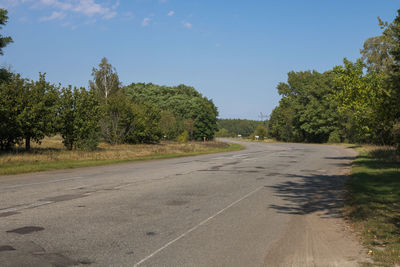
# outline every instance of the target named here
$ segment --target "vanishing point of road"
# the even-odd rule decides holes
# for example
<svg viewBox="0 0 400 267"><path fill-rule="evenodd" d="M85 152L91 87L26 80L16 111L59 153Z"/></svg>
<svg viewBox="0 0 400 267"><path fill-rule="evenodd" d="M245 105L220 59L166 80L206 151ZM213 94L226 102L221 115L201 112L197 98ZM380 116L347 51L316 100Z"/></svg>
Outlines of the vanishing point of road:
<svg viewBox="0 0 400 267"><path fill-rule="evenodd" d="M357 266L363 255L357 242L341 217L343 185L351 161L355 155L354 151L343 146L266 143L243 143L247 148L241 151L172 159L120 164L96 167L0 177L0 266L252 266Z"/></svg>

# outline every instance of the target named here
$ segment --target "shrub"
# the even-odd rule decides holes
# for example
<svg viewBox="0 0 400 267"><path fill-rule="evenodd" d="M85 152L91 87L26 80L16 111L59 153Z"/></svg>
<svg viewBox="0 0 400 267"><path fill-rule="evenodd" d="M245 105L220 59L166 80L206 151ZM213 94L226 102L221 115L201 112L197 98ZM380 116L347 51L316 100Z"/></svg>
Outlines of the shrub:
<svg viewBox="0 0 400 267"><path fill-rule="evenodd" d="M328 139L328 143L339 143L341 142L339 133L336 131L332 131L334 132L331 132Z"/></svg>
<svg viewBox="0 0 400 267"><path fill-rule="evenodd" d="M177 141L181 143L184 143L188 142L189 135L187 131L186 130L180 134L177 138Z"/></svg>

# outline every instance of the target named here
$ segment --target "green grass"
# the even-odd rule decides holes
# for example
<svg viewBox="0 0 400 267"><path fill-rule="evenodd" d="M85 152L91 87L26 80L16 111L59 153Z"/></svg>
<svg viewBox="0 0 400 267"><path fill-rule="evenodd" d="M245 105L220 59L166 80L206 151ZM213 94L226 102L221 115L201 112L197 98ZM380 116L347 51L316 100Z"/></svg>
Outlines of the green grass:
<svg viewBox="0 0 400 267"><path fill-rule="evenodd" d="M3 159L0 165L0 175L6 175L44 171L95 166L105 165L119 163L149 160L156 159L163 159L198 155L234 151L245 149L242 145L230 143L229 144L218 142L208 142L203 144L199 142L194 144L181 144L173 145L174 147L170 149L171 144L161 145L127 145L119 146L117 152L111 151L113 148L108 147L98 151L88 152L72 151L41 149L37 149L30 152L2 155ZM136 153L140 155L137 156L129 156ZM80 152L83 157L78 157ZM108 158L104 160L104 154ZM179 146L177 149L175 146Z"/></svg>
<svg viewBox="0 0 400 267"><path fill-rule="evenodd" d="M363 244L367 247L374 262L373 266L395 266L400 264L400 161L393 148L362 148L358 157L355 161L353 165L351 178L348 183L348 193L346 199L345 213L352 222L354 227L359 232Z"/></svg>

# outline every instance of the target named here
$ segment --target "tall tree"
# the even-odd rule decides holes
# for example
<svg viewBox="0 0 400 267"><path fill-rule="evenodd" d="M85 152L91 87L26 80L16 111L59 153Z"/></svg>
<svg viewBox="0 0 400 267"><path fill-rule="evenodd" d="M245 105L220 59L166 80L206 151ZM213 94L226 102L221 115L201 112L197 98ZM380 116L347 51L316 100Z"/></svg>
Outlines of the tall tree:
<svg viewBox="0 0 400 267"><path fill-rule="evenodd" d="M7 23L8 19L8 12L6 9L0 8L0 28L1 30L6 23ZM5 37L1 35L0 36L0 55L3 55L3 48L7 46L8 44L13 42L12 38L10 37Z"/></svg>
<svg viewBox="0 0 400 267"><path fill-rule="evenodd" d="M98 69L93 67L92 73L93 81L89 81L91 89L97 92L102 99L107 103L108 98L114 94L118 93L120 90L120 83L119 78L114 67L110 64L108 62L107 58L103 57L101 61Z"/></svg>
<svg viewBox="0 0 400 267"><path fill-rule="evenodd" d="M393 95L391 105L395 118L395 124L393 130L394 139L396 143L398 152L400 153L400 104L399 106L400 100L400 10L399 8L398 14L393 22L389 27L392 33L394 44L389 53L393 56L393 63L391 67L391 71L389 77L389 81L392 92L393 90Z"/></svg>
<svg viewBox="0 0 400 267"><path fill-rule="evenodd" d="M27 91L26 88L28 82L26 79L22 79L19 74L15 74L10 77L7 82L1 82L0 85L0 150L6 150L10 149L14 145L22 140L22 134L20 126L18 122L18 117L21 112L21 109L23 109L23 101L26 96L25 92Z"/></svg>
<svg viewBox="0 0 400 267"><path fill-rule="evenodd" d="M56 129L57 102L58 100L58 91L56 87L45 80L45 74L39 74L39 81L30 81L25 87L24 97L21 104L21 112L18 114L17 119L22 135L25 140L26 151L30 149L31 139L39 143L46 136L55 133Z"/></svg>

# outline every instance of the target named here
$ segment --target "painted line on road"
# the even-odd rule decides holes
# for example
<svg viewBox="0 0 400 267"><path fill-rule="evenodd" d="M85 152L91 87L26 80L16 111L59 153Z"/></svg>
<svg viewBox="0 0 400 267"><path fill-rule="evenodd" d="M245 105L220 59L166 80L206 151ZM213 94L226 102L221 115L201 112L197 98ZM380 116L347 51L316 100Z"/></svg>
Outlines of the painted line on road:
<svg viewBox="0 0 400 267"><path fill-rule="evenodd" d="M209 217L190 229L182 234L176 238L167 243L163 246L144 258L135 264L134 263L134 267L138 266L142 264L157 254L171 245L197 229L201 226L203 225L214 218L228 209L232 207L241 201L249 197L255 193L265 187L261 186L252 191L239 199L230 204L213 215Z"/></svg>

